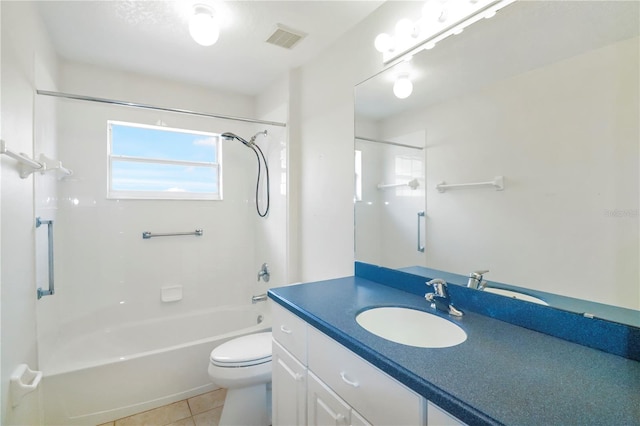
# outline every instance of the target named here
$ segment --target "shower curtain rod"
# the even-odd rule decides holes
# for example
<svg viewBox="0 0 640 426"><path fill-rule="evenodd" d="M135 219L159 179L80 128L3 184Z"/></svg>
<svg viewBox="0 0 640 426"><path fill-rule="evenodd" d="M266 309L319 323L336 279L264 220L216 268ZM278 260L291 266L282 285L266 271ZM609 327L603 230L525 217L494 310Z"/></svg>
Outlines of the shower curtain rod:
<svg viewBox="0 0 640 426"><path fill-rule="evenodd" d="M40 95L64 98L76 100L95 102L145 109L185 114L197 116L230 120L269 125L282 127L286 127L286 123L276 122L240 117L230 116L200 112L183 109L170 108L124 101L102 98L80 95L65 93L42 90L37 89L36 93Z"/></svg>
<svg viewBox="0 0 640 426"><path fill-rule="evenodd" d="M365 137L355 136L355 139L365 141L377 143L390 145L409 148L420 150L421 150L425 149L422 147L399 143L381 140L374 139Z"/></svg>

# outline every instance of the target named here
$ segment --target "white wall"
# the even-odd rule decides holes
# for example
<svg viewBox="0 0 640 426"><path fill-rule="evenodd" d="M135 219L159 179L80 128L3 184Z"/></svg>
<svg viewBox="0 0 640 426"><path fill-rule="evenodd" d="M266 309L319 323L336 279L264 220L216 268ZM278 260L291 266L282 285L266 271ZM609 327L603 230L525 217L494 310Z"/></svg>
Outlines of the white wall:
<svg viewBox="0 0 640 426"><path fill-rule="evenodd" d="M12 408L8 390L9 377L19 363L28 363L32 369L38 369L36 334L36 290L34 228L35 211L34 200L34 176L22 180L19 176L16 161L5 156L1 157L1 230L2 334L2 408L1 423L6 425L17 424L28 424L33 425L41 423L40 391L26 395L18 407ZM36 106L34 99L34 89L40 82L51 85L56 75L56 58L43 30L43 25L31 4L20 2L1 2L2 15L2 119L1 136L11 150L34 156L33 137L54 126L52 119L54 112L50 105L42 104ZM41 185L44 191L51 192L55 185L44 181ZM47 144L48 153L55 152L54 139ZM34 113L41 117L41 124L34 127Z"/></svg>
<svg viewBox="0 0 640 426"><path fill-rule="evenodd" d="M427 128L427 266L464 274L476 269L490 269L489 279L535 289L636 309L640 308L639 270L637 261L639 254L639 178L638 39L634 38L537 69L421 111L388 120L384 126L387 134ZM435 185L443 180L452 183L489 180L496 175L505 175L505 191L475 190L436 192ZM617 210L628 213L617 217L606 213Z"/></svg>
<svg viewBox="0 0 640 426"><path fill-rule="evenodd" d="M354 248L353 170L354 124L354 107L353 96L354 86L382 70L382 57L373 47L373 40L379 32L391 30L398 19L405 16L407 8L415 9L416 2L387 2L342 37L314 60L298 69L299 81L291 96L300 106L299 132L300 142L299 157L292 157L291 161L300 161L300 278L305 282L353 274Z"/></svg>
<svg viewBox="0 0 640 426"><path fill-rule="evenodd" d="M288 128L275 126L257 126L259 131L268 130L268 138L259 137L256 141L267 156L270 174L270 211L267 217L257 220L256 253L254 272L257 274L259 266L264 262L268 263L271 276L268 284L261 281L259 285L260 293L264 293L268 288L290 283L291 279L288 270L287 254L289 221L287 194L289 180L288 147ZM263 93L256 97L255 104L255 116L262 120L288 123L289 89L289 76L283 76L280 80L276 81ZM264 210L265 195L261 194L261 210Z"/></svg>

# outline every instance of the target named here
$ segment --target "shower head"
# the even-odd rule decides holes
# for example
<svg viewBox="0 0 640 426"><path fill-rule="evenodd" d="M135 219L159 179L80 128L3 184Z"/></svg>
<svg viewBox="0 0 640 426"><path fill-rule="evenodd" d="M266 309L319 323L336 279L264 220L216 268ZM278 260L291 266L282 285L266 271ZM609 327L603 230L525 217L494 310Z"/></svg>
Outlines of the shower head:
<svg viewBox="0 0 640 426"><path fill-rule="evenodd" d="M244 139L231 132L226 132L221 134L221 137L226 140L231 140L236 139L243 143L245 145L249 147L250 147L255 144L255 141L258 136L261 135L267 136L267 130L265 130L255 134L248 142Z"/></svg>
<svg viewBox="0 0 640 426"><path fill-rule="evenodd" d="M258 165L257 169L258 173L256 187L256 194L255 199L257 212L260 217L266 217L269 211L270 205L269 178L269 170L266 158L260 146L255 143L256 138L260 135L267 136L267 130L265 130L255 134L250 140L249 142L233 133L229 132L221 133L220 138L227 140L231 140L236 139L252 150L256 156ZM263 213L259 206L259 192L261 177L261 162L264 164L266 181L266 207Z"/></svg>
<svg viewBox="0 0 640 426"><path fill-rule="evenodd" d="M221 137L226 140L231 140L236 139L245 145L249 147L253 144L252 143L248 142L242 138L230 132L226 132L221 134Z"/></svg>
<svg viewBox="0 0 640 426"><path fill-rule="evenodd" d="M233 140L236 136L235 134L228 132L226 132L221 134L221 137L226 140Z"/></svg>

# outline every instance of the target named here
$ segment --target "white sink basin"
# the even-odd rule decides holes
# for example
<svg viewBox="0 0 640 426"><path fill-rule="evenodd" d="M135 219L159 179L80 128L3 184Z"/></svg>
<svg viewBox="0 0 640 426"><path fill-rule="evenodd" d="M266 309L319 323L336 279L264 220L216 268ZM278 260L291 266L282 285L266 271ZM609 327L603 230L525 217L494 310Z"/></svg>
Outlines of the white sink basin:
<svg viewBox="0 0 640 426"><path fill-rule="evenodd" d="M455 324L438 316L425 312L413 309L398 307L380 307L364 311L356 316L357 323L366 330L382 338L398 343L410 346L426 348L443 348L457 345L465 341L467 336L463 329Z"/></svg>
<svg viewBox="0 0 640 426"><path fill-rule="evenodd" d="M523 300L543 305L548 306L548 303L540 299L533 296L510 290L487 287L483 289L484 291L509 297L516 299Z"/></svg>

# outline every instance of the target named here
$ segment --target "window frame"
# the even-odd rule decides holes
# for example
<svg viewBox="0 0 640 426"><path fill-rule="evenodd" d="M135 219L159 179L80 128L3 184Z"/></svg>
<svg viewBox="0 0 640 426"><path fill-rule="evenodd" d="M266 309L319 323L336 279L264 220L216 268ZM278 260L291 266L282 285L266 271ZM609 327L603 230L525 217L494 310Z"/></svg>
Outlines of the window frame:
<svg viewBox="0 0 640 426"><path fill-rule="evenodd" d="M216 133L137 123L114 120L107 120L107 199L154 200L188 200L219 201L223 200L223 173L222 146L220 134ZM157 130L203 136L216 138L215 149L216 162L205 162L130 156L113 154L113 134L112 129L113 125ZM218 183L216 192L148 191L124 190L113 190L113 165L114 161L154 164L160 164L182 166L207 167L215 170Z"/></svg>

